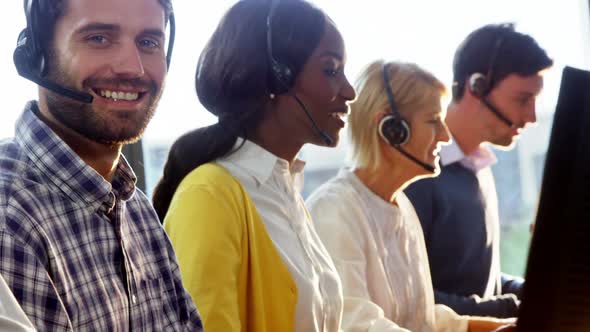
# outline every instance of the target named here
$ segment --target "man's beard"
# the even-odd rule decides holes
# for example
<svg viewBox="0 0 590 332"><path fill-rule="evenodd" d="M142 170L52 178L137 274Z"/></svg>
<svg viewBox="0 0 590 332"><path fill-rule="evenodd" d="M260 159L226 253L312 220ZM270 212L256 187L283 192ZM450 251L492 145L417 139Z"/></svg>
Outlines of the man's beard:
<svg viewBox="0 0 590 332"><path fill-rule="evenodd" d="M85 81L83 86L98 86L97 84L117 86L134 87L148 89L146 93L149 101L145 109L137 110L108 110L100 112L94 109L92 104L85 104L54 93L47 93L46 98L49 111L63 125L90 140L107 145L116 145L136 142L140 138L152 117L162 92L155 81L147 81L140 79L112 78L108 79L90 78ZM62 86L71 88L75 86L74 81L62 67L52 65L54 69L48 78Z"/></svg>

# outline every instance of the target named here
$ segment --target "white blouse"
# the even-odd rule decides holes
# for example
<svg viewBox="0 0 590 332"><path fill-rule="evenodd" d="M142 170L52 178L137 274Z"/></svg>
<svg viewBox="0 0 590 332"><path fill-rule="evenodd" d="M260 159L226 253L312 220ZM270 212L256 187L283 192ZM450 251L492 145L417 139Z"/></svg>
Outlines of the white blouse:
<svg viewBox="0 0 590 332"><path fill-rule="evenodd" d="M427 254L421 226L413 206L402 192L396 196L398 206L389 203L372 192L349 170L342 170L339 175L319 188L307 201L317 231L331 255L341 277L344 297L343 330L348 331L374 331L455 332L468 331L468 319L458 315L444 305L435 305Z"/></svg>
<svg viewBox="0 0 590 332"><path fill-rule="evenodd" d="M295 318L295 331L309 332L318 331L332 332L339 331L342 315L342 290L338 273L329 255L312 226L309 215L300 192L303 182L303 161L295 161L292 166L286 161L275 156L261 147L248 140L241 148L228 156L216 161L238 179L251 198L276 248L291 274L297 286L298 296Z"/></svg>
<svg viewBox="0 0 590 332"><path fill-rule="evenodd" d="M35 329L21 308L2 276L0 276L0 331L14 331L12 332L26 331L30 332L35 331Z"/></svg>

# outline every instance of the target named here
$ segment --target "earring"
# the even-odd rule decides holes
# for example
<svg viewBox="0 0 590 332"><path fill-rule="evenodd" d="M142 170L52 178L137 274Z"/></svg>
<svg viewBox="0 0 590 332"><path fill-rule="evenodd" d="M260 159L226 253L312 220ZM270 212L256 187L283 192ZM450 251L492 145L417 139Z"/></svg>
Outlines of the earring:
<svg viewBox="0 0 590 332"><path fill-rule="evenodd" d="M270 92L269 97L271 100L275 99L275 94L271 93Z"/></svg>

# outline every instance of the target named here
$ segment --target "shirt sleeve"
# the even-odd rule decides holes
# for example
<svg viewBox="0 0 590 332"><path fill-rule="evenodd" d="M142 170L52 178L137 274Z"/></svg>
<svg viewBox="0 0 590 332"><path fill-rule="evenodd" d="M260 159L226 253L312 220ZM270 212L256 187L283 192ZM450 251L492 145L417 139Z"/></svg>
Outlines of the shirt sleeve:
<svg viewBox="0 0 590 332"><path fill-rule="evenodd" d="M165 228L169 236L177 256L184 285L193 298L201 315L204 329L210 331L241 331L240 320L240 310L238 302L238 275L241 262L241 232L239 221L241 217L229 200L214 193L208 187L192 185L178 190L174 197L164 222Z"/></svg>
<svg viewBox="0 0 590 332"><path fill-rule="evenodd" d="M322 197L315 196L315 198L307 202L316 230L328 252L329 252L341 278L344 298L344 303L342 327L343 331L392 332L409 332L385 317L382 307L371 301L367 283L372 279L367 273L366 264L366 255L363 234L358 226L359 222L363 217L359 210L350 202L344 202L333 196L322 193Z"/></svg>
<svg viewBox="0 0 590 332"><path fill-rule="evenodd" d="M505 318L516 317L520 303L514 294L507 294L495 296L484 299L476 295L468 296L464 296L442 292L435 290L435 297L436 303L444 304L454 309L457 313L464 315L483 316L489 316L499 318Z"/></svg>
<svg viewBox="0 0 590 332"><path fill-rule="evenodd" d="M516 297L520 299L522 294L521 294L524 283L524 279L522 278L503 273L502 274L501 278L502 288L502 294L512 294L516 295Z"/></svg>
<svg viewBox="0 0 590 332"><path fill-rule="evenodd" d="M44 263L44 255L34 249L32 245L28 245L2 229L0 233L0 272L27 316L39 331L71 331L72 327L64 306L55 288ZM4 222L12 222L8 220Z"/></svg>
<svg viewBox="0 0 590 332"><path fill-rule="evenodd" d="M444 305L436 304L435 307L436 332L453 332L460 331L464 332L468 331L469 325L469 318L466 316L461 316L456 313L450 308Z"/></svg>

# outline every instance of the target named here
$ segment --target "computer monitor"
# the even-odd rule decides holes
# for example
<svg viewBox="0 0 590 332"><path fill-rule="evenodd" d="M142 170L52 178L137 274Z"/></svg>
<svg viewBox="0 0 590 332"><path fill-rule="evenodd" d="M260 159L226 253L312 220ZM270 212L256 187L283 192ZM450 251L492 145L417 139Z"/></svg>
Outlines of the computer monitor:
<svg viewBox="0 0 590 332"><path fill-rule="evenodd" d="M524 287L517 326L518 332L590 332L590 72L567 67L563 71L560 93L557 105L546 159L534 233L532 239L526 272L526 283Z"/></svg>

